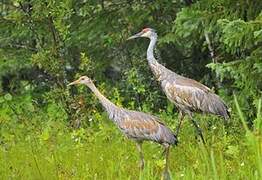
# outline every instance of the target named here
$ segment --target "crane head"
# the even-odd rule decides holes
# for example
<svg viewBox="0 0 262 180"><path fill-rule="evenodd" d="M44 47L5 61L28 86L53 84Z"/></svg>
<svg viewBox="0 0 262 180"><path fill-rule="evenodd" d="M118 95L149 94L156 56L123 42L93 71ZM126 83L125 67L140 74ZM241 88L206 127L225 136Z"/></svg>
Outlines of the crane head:
<svg viewBox="0 0 262 180"><path fill-rule="evenodd" d="M92 84L93 83L91 79L89 77L85 76L81 76L79 79L74 81L67 85L69 86L79 84L87 84L85 85Z"/></svg>
<svg viewBox="0 0 262 180"><path fill-rule="evenodd" d="M127 40L134 39L140 37L152 38L150 37L156 34L156 31L154 29L150 28L144 28L142 31L128 38Z"/></svg>

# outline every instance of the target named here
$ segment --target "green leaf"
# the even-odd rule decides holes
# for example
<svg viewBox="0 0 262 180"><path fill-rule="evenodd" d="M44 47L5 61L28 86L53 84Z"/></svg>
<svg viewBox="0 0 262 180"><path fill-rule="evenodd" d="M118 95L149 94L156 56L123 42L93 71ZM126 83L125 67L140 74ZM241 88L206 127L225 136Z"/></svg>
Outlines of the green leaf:
<svg viewBox="0 0 262 180"><path fill-rule="evenodd" d="M12 99L12 95L9 93L8 93L4 95L4 99L8 101L11 101Z"/></svg>

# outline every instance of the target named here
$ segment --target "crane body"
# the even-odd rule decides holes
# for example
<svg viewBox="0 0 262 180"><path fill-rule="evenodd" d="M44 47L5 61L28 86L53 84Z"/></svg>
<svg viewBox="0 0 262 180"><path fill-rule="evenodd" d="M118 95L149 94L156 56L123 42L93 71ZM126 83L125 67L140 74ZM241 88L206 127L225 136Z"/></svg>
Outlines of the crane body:
<svg viewBox="0 0 262 180"><path fill-rule="evenodd" d="M187 78L177 74L159 63L154 56L154 50L157 40L157 34L154 29L149 28L145 28L140 32L128 38L128 40L140 37L145 37L151 39L147 51L147 57L148 63L153 73L156 78L160 83L163 91L171 102L174 103L179 110L180 116L178 126L176 131L176 135L178 135L181 125L185 115L188 114L193 124L196 128L198 133L202 139L203 143L205 142L200 128L196 121L193 118L193 113L196 112L208 113L220 116L224 118L225 120L229 119L229 115L228 108L221 98L220 100L219 95L214 94L209 88L202 84L192 79Z"/></svg>
<svg viewBox="0 0 262 180"><path fill-rule="evenodd" d="M168 174L168 161L169 149L170 145L177 145L177 140L176 136L165 124L161 122L159 118L155 116L141 112L130 110L117 106L100 93L94 84L91 79L86 76L82 76L77 80L68 85L83 84L87 85L100 101L103 106L108 114L110 120L112 120L123 134L127 137L135 141L140 155L140 168L143 169L144 165L144 160L142 150L142 145L143 141L152 141L160 144L164 147L166 155L166 160L165 173L163 174Z"/></svg>

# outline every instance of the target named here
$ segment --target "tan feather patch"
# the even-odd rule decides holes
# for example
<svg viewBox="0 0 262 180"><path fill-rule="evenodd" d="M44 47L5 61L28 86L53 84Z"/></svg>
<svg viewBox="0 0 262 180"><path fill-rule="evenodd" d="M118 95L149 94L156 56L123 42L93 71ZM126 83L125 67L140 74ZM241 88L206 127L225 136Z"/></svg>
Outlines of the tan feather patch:
<svg viewBox="0 0 262 180"><path fill-rule="evenodd" d="M159 127L158 123L155 121L145 121L129 119L129 120L122 121L120 125L121 128L124 129L129 130L136 131L136 129L142 129L140 130L147 129L149 133L150 131L150 135L152 133L156 133Z"/></svg>

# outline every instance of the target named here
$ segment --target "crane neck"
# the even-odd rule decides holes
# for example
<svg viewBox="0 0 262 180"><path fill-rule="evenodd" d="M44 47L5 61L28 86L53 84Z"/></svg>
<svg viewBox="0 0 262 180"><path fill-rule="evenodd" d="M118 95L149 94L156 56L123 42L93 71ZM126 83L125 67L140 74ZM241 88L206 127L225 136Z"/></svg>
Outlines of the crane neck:
<svg viewBox="0 0 262 180"><path fill-rule="evenodd" d="M153 73L158 81L159 81L163 80L166 76L166 72L169 72L169 70L159 63L158 62L154 56L154 50L157 40L157 35L158 34L154 33L150 36L150 42L147 51L147 59L150 67L153 72Z"/></svg>
<svg viewBox="0 0 262 180"><path fill-rule="evenodd" d="M117 108L117 106L104 96L96 87L93 83L91 84L86 84L96 96L100 101L101 103L108 113L111 113L109 112L113 109L111 108Z"/></svg>
<svg viewBox="0 0 262 180"><path fill-rule="evenodd" d="M154 50L157 40L157 35L158 34L154 33L153 34L150 38L150 43L147 50L147 60L151 63L157 63L157 62L154 56Z"/></svg>

